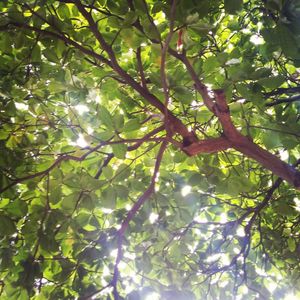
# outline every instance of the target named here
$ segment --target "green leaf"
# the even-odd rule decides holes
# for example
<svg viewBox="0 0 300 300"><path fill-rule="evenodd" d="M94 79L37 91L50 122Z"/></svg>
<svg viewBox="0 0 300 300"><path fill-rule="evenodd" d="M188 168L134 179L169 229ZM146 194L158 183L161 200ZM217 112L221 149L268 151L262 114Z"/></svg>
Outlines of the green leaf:
<svg viewBox="0 0 300 300"><path fill-rule="evenodd" d="M62 83L54 82L50 82L48 86L49 91L53 93L59 93L61 92L66 91L67 87Z"/></svg>
<svg viewBox="0 0 300 300"><path fill-rule="evenodd" d="M144 29L146 34L148 38L156 40L160 40L161 39L160 34L158 30L154 24L155 23L150 22L148 18L142 18L141 21L143 28Z"/></svg>
<svg viewBox="0 0 300 300"><path fill-rule="evenodd" d="M214 27L213 25L206 23L202 21L190 25L187 27L191 29L195 32L202 36L203 36L207 35L209 31L211 31Z"/></svg>
<svg viewBox="0 0 300 300"><path fill-rule="evenodd" d="M17 199L8 205L6 207L7 212L12 216L21 217L25 215L26 215L27 211L28 211L28 207L25 201L19 200L21 199Z"/></svg>
<svg viewBox="0 0 300 300"><path fill-rule="evenodd" d="M122 130L122 129L124 125L124 118L122 114L116 114L115 116L114 114L113 120L115 129L118 131Z"/></svg>
<svg viewBox="0 0 300 300"><path fill-rule="evenodd" d="M267 78L271 75L272 71L272 69L268 68L260 68L256 70L251 74L251 78L254 79Z"/></svg>
<svg viewBox="0 0 300 300"><path fill-rule="evenodd" d="M12 235L13 234L16 232L16 228L15 224L12 219L4 215L0 215L0 236Z"/></svg>
<svg viewBox="0 0 300 300"><path fill-rule="evenodd" d="M115 180L118 181L122 181L128 179L128 177L130 174L130 167L126 164L121 164L118 168L115 173L116 174L115 176Z"/></svg>
<svg viewBox="0 0 300 300"><path fill-rule="evenodd" d="M152 265L150 257L145 252L142 257L136 260L136 264L138 269L147 274L152 270Z"/></svg>
<svg viewBox="0 0 300 300"><path fill-rule="evenodd" d="M136 13L133 11L129 11L125 16L123 26L128 26L132 24L136 21L138 17Z"/></svg>
<svg viewBox="0 0 300 300"><path fill-rule="evenodd" d="M243 0L224 0L225 11L230 14L235 14L240 10L242 9L243 5Z"/></svg>
<svg viewBox="0 0 300 300"><path fill-rule="evenodd" d="M122 185L115 185L114 188L119 198L123 199L127 199L128 197L129 191L127 187Z"/></svg>
<svg viewBox="0 0 300 300"><path fill-rule="evenodd" d="M140 46L143 41L143 38L137 30L136 28L125 28L124 30L123 28L120 34L126 43L126 46L133 48L136 48Z"/></svg>
<svg viewBox="0 0 300 300"><path fill-rule="evenodd" d="M119 15L123 15L127 13L128 9L128 7L124 1L117 2L111 1L107 1L106 6L107 4L108 9L113 13Z"/></svg>
<svg viewBox="0 0 300 300"><path fill-rule="evenodd" d="M63 4L60 4L57 10L57 12L60 18L63 20L70 18L70 12L68 6L62 3Z"/></svg>
<svg viewBox="0 0 300 300"><path fill-rule="evenodd" d="M187 24L189 25L195 23L199 20L199 15L197 12L193 14L187 16L186 21Z"/></svg>
<svg viewBox="0 0 300 300"><path fill-rule="evenodd" d="M113 153L114 154L116 158L123 159L124 159L127 151L127 146L125 144L119 143L121 144L114 144L112 145Z"/></svg>
<svg viewBox="0 0 300 300"><path fill-rule="evenodd" d="M0 51L2 51L4 53L9 53L11 51L12 47L12 43L11 39L9 35L4 35L3 34L2 39L0 42Z"/></svg>
<svg viewBox="0 0 300 300"><path fill-rule="evenodd" d="M82 212L78 214L75 219L78 224L82 227L83 227L89 223L91 217L90 213L84 212Z"/></svg>
<svg viewBox="0 0 300 300"><path fill-rule="evenodd" d="M267 132L265 132L262 137L262 140L267 149L270 149L275 148L281 145L281 141L278 133L277 132L269 131Z"/></svg>
<svg viewBox="0 0 300 300"><path fill-rule="evenodd" d="M104 167L103 166L102 171L103 173L106 178L107 180L108 178L108 180L112 178L113 174L113 170L111 166L109 165Z"/></svg>
<svg viewBox="0 0 300 300"><path fill-rule="evenodd" d="M50 253L58 251L59 249L58 243L55 240L53 235L49 232L46 234L42 234L39 239L41 247L46 251L50 252Z"/></svg>
<svg viewBox="0 0 300 300"><path fill-rule="evenodd" d="M252 186L251 182L248 178L240 176L234 176L225 181L225 182L227 185L227 190L228 194L233 195L237 195L242 192L247 192L251 191ZM225 192L225 190L221 191L224 192Z"/></svg>
<svg viewBox="0 0 300 300"><path fill-rule="evenodd" d="M113 119L110 113L107 108L101 105L99 108L99 112L98 112L100 119L104 125L105 125L109 128L113 128Z"/></svg>
<svg viewBox="0 0 300 300"><path fill-rule="evenodd" d="M104 208L114 209L116 205L116 192L113 187L109 186L111 187L106 188L102 193L101 198L101 203Z"/></svg>
<svg viewBox="0 0 300 300"><path fill-rule="evenodd" d="M281 86L285 81L285 77L280 75L277 76L265 78L262 78L258 80L258 83L262 85L263 87L271 89L275 89Z"/></svg>
<svg viewBox="0 0 300 300"><path fill-rule="evenodd" d="M277 37L279 41L283 52L288 56L293 58L300 59L299 48L299 46L295 38L295 35L290 31L288 27L284 24L279 23L276 29Z"/></svg>
<svg viewBox="0 0 300 300"><path fill-rule="evenodd" d="M122 131L125 132L129 132L134 131L140 128L140 123L138 119L132 119L125 123L125 124Z"/></svg>
<svg viewBox="0 0 300 300"><path fill-rule="evenodd" d="M79 197L77 193L73 193L67 196L66 196L62 199L61 206L64 211L68 212L68 213L73 211L77 202L78 198Z"/></svg>
<svg viewBox="0 0 300 300"><path fill-rule="evenodd" d="M212 56L210 57L209 57L204 61L203 66L203 70L208 73L216 72L218 67L221 65L219 63L217 57L213 56Z"/></svg>
<svg viewBox="0 0 300 300"><path fill-rule="evenodd" d="M10 133L11 132L5 132L4 130L0 132L0 140L5 140L9 137Z"/></svg>
<svg viewBox="0 0 300 300"><path fill-rule="evenodd" d="M63 181L64 183L65 184L70 187L73 188L78 188L80 187L80 183L81 179L80 175L76 174L69 174L66 176L65 177Z"/></svg>
<svg viewBox="0 0 300 300"><path fill-rule="evenodd" d="M48 49L43 51L42 54L43 52L43 56L44 56L51 62L55 63L59 63L59 59L56 53L53 48L52 49Z"/></svg>
<svg viewBox="0 0 300 300"><path fill-rule="evenodd" d="M31 53L31 56L32 62L41 62L41 50L39 46L37 44L33 49Z"/></svg>
<svg viewBox="0 0 300 300"><path fill-rule="evenodd" d="M22 13L20 9L21 8L17 6L19 5L15 5L15 4L11 6L10 6L7 12L8 17L13 20L15 21L22 22L24 21L24 18Z"/></svg>
<svg viewBox="0 0 300 300"><path fill-rule="evenodd" d="M294 208L286 203L282 202L276 205L274 209L281 215L286 216L292 216L296 214L297 214L297 213Z"/></svg>
<svg viewBox="0 0 300 300"><path fill-rule="evenodd" d="M49 197L50 203L54 204L58 203L61 199L62 195L62 191L60 186L58 185L60 184L56 182L58 181L53 181L51 182L53 186L50 192Z"/></svg>
<svg viewBox="0 0 300 300"><path fill-rule="evenodd" d="M288 247L291 252L294 252L296 249L296 243L294 239L295 238L288 238L287 243L288 243Z"/></svg>

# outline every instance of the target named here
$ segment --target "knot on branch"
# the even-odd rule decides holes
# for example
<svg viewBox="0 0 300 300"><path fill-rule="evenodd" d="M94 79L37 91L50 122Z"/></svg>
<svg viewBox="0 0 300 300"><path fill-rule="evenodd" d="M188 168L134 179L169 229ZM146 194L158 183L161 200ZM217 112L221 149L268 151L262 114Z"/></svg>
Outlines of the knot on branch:
<svg viewBox="0 0 300 300"><path fill-rule="evenodd" d="M187 155L192 156L202 153L214 153L225 150L232 147L231 143L230 142L227 138L222 136L223 137L216 138L212 138L195 142L187 146L184 146L182 149Z"/></svg>
<svg viewBox="0 0 300 300"><path fill-rule="evenodd" d="M198 140L198 139L195 133L194 132L190 132L190 134L186 136L183 137L183 139L182 144L183 148L187 147L199 141Z"/></svg>
<svg viewBox="0 0 300 300"><path fill-rule="evenodd" d="M214 111L216 115L221 114L229 114L230 110L229 111L229 107L226 101L226 96L223 90L221 89L216 89L218 90L214 90L215 99L216 103L214 107L215 109L215 111Z"/></svg>

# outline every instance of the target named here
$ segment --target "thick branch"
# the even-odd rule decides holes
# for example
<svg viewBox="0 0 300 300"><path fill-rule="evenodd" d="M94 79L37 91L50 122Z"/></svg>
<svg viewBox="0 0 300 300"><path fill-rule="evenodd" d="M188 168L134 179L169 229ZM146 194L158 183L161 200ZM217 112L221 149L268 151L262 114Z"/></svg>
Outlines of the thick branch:
<svg viewBox="0 0 300 300"><path fill-rule="evenodd" d="M159 170L160 166L163 156L164 151L165 151L167 146L167 142L165 141L164 141L161 146L158 153L156 161L152 178L149 187L134 205L128 213L126 217L122 223L121 227L118 231L119 235L123 235L128 227L130 222L140 208L144 203L151 195L154 191L155 184Z"/></svg>
<svg viewBox="0 0 300 300"><path fill-rule="evenodd" d="M282 161L276 156L254 143L246 137L240 135L240 138L233 143L233 148L244 154L248 157L253 159L279 177L285 180L293 186L299 190L300 190L300 173L297 169L290 165Z"/></svg>
<svg viewBox="0 0 300 300"><path fill-rule="evenodd" d="M226 102L225 94L221 91L215 91L216 106L214 108L215 115L218 117L221 124L223 128L225 136L231 143L233 148L253 159L279 177L285 180L298 189L300 188L300 173L292 166L282 161L276 156L252 142L250 139L242 135L236 128L233 123L231 119L229 110L228 106Z"/></svg>
<svg viewBox="0 0 300 300"><path fill-rule="evenodd" d="M198 141L186 147L183 147L182 150L187 154L191 156L197 155L201 153L215 153L221 151L227 150L227 149L232 147L232 146L228 139L224 137L220 137L218 138L214 138Z"/></svg>
<svg viewBox="0 0 300 300"><path fill-rule="evenodd" d="M221 151L229 148L233 148L242 153L248 157L253 159L279 177L285 180L293 186L300 190L300 172L294 167L280 160L278 157L254 143L249 138L242 135L236 128L231 120L229 108L227 104L224 92L218 89L215 93L215 103L212 108L214 113L218 118L222 126L224 132L224 136L217 139L206 140L197 142L183 149L188 155L196 155L200 153L208 153Z"/></svg>
<svg viewBox="0 0 300 300"><path fill-rule="evenodd" d="M233 142L239 139L241 135L234 125L231 119L229 107L227 104L225 95L223 91L224 90L215 90L214 92L216 104L213 107L213 112L218 118L218 119L222 126L224 133L224 134L229 140Z"/></svg>

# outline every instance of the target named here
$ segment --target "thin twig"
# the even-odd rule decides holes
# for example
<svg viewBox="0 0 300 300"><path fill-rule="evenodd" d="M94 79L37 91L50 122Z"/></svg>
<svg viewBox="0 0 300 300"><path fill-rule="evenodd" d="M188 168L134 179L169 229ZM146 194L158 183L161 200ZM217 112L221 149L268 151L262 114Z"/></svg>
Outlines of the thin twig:
<svg viewBox="0 0 300 300"><path fill-rule="evenodd" d="M297 87L280 88L277 89L273 91L266 93L263 94L268 97L271 96L286 94L300 93L298 92L300 92L300 86L295 86Z"/></svg>
<svg viewBox="0 0 300 300"><path fill-rule="evenodd" d="M298 96L289 97L291 98L278 99L272 102L266 104L267 107L269 107L284 103L291 103L293 102L300 101L300 95L296 95Z"/></svg>
<svg viewBox="0 0 300 300"><path fill-rule="evenodd" d="M111 66L111 62L109 60L102 56L91 50L86 48L80 44L64 35L62 33L58 33L44 29L42 29L32 26L29 25L16 22L11 22L7 24L0 26L0 31L7 31L12 28L9 26L12 26L23 29L22 28L53 37L63 41L67 44L68 44L74 47L79 50L83 53L92 57L93 57L109 66Z"/></svg>
<svg viewBox="0 0 300 300"><path fill-rule="evenodd" d="M70 154L63 155L57 158L51 166L44 170L39 172L15 179L9 184L5 187L0 190L0 194L4 192L14 186L25 181L38 177L42 177L45 176L50 173L53 169L59 165L64 161L71 160L78 161L80 162L84 160L91 154L95 152L101 148L102 147L108 145L118 144L131 143L138 143L140 146L143 142L150 141L155 141L157 142L166 140L163 138L150 138L149 139L147 134L145 138L137 139L129 139L117 141L105 141L100 143L96 146L91 148L89 148L87 152L81 156L77 156L69 155Z"/></svg>
<svg viewBox="0 0 300 300"><path fill-rule="evenodd" d="M94 177L95 179L99 179L99 178L101 175L104 167L106 167L114 156L114 155L115 154L112 153L108 154L108 155L105 160L101 166L98 170Z"/></svg>
<svg viewBox="0 0 300 300"><path fill-rule="evenodd" d="M138 69L141 79L141 83L144 88L147 89L147 84L144 72L141 56L141 47L140 45L137 49L136 55L137 61L137 65Z"/></svg>

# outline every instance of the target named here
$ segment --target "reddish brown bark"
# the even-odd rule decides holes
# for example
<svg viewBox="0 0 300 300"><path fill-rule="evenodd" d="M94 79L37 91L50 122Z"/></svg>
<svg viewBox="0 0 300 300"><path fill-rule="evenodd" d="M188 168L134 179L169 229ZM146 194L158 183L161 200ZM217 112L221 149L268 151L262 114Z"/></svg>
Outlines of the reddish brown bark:
<svg viewBox="0 0 300 300"><path fill-rule="evenodd" d="M294 167L280 160L278 157L266 150L254 143L246 137L240 135L239 139L232 143L233 144L233 148L242 153L248 157L253 159L270 171L274 174L290 183L292 185L300 191L300 172Z"/></svg>
<svg viewBox="0 0 300 300"><path fill-rule="evenodd" d="M191 156L193 156L202 153L213 153L225 150L232 147L232 146L228 139L224 137L220 137L218 138L214 138L203 140L197 141L186 147L183 147L182 150L187 154Z"/></svg>
<svg viewBox="0 0 300 300"><path fill-rule="evenodd" d="M189 155L196 155L202 153L212 153L222 151L229 148L233 148L248 157L256 161L274 174L285 180L298 189L300 189L300 172L294 167L282 161L276 156L253 142L239 132L232 122L229 109L223 91L215 91L215 97L212 97L207 88L198 77L195 71L184 53L179 53L169 47L168 51L172 55L183 62L194 83L195 88L201 95L204 103L207 107L218 119L223 129L223 134L220 138L208 139L199 141L194 133L190 132L182 121L170 111L166 109L165 105L154 95L147 89L145 82L142 85L129 75L125 70L120 67L112 49L107 43L99 31L96 23L93 19L91 14L87 11L80 1L74 0L79 10L88 22L90 28L101 45L102 49L108 54L109 59L86 48L82 45L66 36L61 32L55 32L37 28L24 24L13 22L4 26L0 26L0 30L8 30L8 26L12 26L34 31L40 34L48 35L61 40L77 49L86 55L91 57L110 67L131 87L153 106L163 114L168 116L167 120L171 131L182 137L183 143L180 148ZM189 140L188 146L183 142ZM36 12L33 13L41 18Z"/></svg>
<svg viewBox="0 0 300 300"><path fill-rule="evenodd" d="M224 136L214 139L210 139L193 143L188 147L182 149L190 155L196 155L204 152L209 153L216 152L232 148L242 153L246 156L255 160L261 165L272 172L275 175L285 180L300 191L300 172L294 167L282 161L275 155L254 143L247 137L241 134L234 125L231 119L229 108L226 101L225 94L220 90L215 91L215 101L212 110L216 117L217 116L222 126L224 132Z"/></svg>

